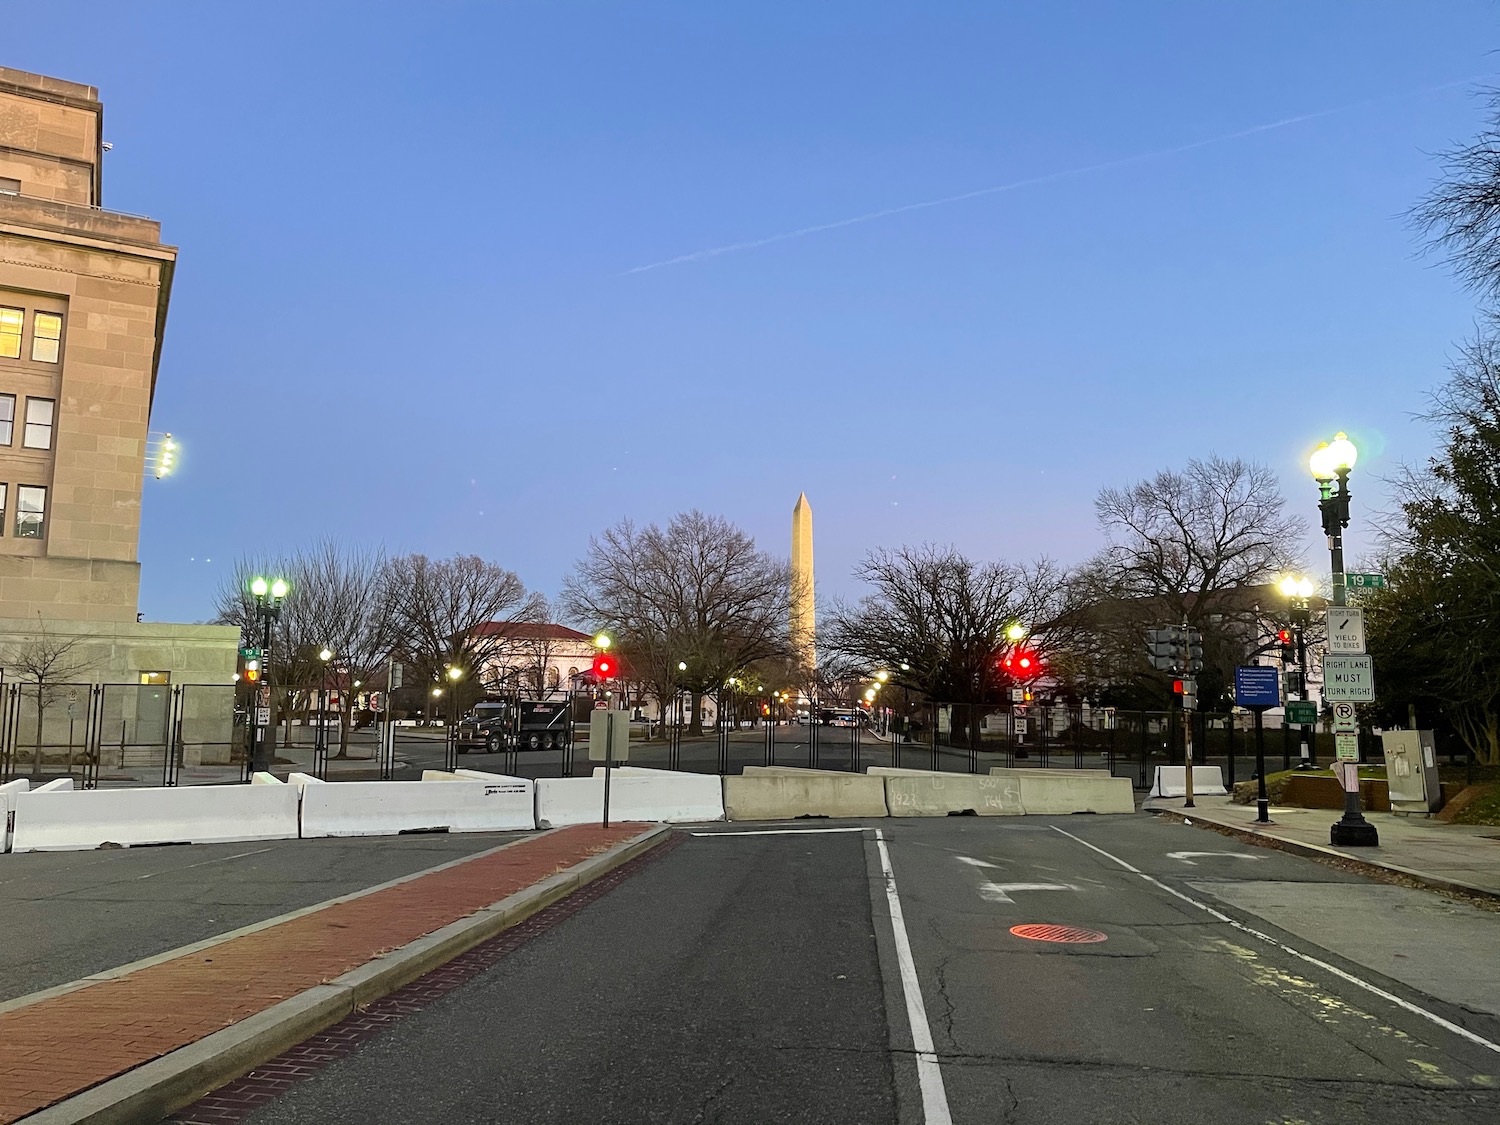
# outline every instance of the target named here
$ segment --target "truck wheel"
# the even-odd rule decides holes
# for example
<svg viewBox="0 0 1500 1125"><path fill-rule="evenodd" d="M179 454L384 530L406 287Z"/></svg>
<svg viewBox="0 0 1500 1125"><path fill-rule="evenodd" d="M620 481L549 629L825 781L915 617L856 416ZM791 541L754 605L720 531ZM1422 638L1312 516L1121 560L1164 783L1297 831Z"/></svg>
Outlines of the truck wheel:
<svg viewBox="0 0 1500 1125"><path fill-rule="evenodd" d="M527 738L527 749L532 750L537 750L541 749L543 744L541 735L537 733L532 733Z"/></svg>
<svg viewBox="0 0 1500 1125"><path fill-rule="evenodd" d="M498 734L491 734L487 740L486 747L487 752L492 754L501 752L502 748L502 740Z"/></svg>
<svg viewBox="0 0 1500 1125"><path fill-rule="evenodd" d="M565 750L567 742L565 733L554 733L553 738L554 747L559 750Z"/></svg>

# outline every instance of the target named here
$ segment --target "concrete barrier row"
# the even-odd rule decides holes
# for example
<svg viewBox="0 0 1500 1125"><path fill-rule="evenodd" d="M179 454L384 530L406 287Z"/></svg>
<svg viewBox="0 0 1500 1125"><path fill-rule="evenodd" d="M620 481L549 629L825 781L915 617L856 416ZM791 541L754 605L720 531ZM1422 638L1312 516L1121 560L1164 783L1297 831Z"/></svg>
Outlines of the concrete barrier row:
<svg viewBox="0 0 1500 1125"><path fill-rule="evenodd" d="M421 782L326 782L294 772L284 784L270 774L256 774L251 785L69 791L69 779L31 790L25 780L0 787L5 849L18 852L164 844L387 835L422 832L470 832L544 829L596 822L603 811L604 776L531 780L470 770L425 771ZM611 818L618 821L687 822L966 815L1005 815L1133 812L1131 784L1104 771L995 769L987 776L875 767L864 775L789 767L747 766L742 775L724 777L622 766L611 780Z"/></svg>

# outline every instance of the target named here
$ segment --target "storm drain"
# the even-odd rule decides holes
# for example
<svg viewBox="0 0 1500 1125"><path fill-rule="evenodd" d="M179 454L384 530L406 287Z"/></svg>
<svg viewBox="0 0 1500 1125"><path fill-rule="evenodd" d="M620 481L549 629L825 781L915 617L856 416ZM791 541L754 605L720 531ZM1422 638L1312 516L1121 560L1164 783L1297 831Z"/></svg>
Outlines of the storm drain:
<svg viewBox="0 0 1500 1125"><path fill-rule="evenodd" d="M1107 935L1097 931L1077 927L1049 924L1021 924L1010 928L1011 934L1024 939L1054 943L1074 944L1097 943L1107 940Z"/></svg>

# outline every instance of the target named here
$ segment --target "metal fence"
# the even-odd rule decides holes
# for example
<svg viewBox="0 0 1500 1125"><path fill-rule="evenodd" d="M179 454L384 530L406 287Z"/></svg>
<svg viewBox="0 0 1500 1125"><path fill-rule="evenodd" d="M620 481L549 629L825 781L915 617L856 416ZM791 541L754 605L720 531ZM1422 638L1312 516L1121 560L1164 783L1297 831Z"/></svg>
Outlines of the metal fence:
<svg viewBox="0 0 1500 1125"><path fill-rule="evenodd" d="M0 688L0 782L25 777L39 783L69 776L79 788L212 784L245 780L244 717L236 711L233 685L52 684L12 683Z"/></svg>

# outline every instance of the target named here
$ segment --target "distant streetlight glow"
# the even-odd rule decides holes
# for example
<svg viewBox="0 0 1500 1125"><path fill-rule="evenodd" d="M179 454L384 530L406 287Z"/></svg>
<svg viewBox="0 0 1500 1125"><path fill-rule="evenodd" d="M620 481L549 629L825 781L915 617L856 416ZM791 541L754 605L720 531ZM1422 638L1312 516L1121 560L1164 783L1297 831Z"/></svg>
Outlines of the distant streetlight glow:
<svg viewBox="0 0 1500 1125"><path fill-rule="evenodd" d="M601 632L594 639L594 643L596 647L602 650L606 650L612 645L612 639L607 633Z"/></svg>

